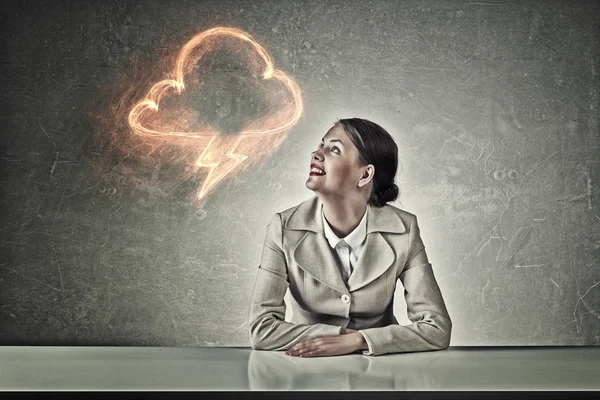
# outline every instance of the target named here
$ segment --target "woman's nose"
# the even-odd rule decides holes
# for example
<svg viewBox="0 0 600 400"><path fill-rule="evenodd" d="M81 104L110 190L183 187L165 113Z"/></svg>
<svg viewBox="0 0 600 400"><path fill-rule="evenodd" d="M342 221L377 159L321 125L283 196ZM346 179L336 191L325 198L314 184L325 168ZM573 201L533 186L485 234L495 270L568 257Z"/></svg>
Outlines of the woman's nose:
<svg viewBox="0 0 600 400"><path fill-rule="evenodd" d="M318 150L316 150L312 152L312 159L322 160L320 159L322 159L322 155L320 154Z"/></svg>

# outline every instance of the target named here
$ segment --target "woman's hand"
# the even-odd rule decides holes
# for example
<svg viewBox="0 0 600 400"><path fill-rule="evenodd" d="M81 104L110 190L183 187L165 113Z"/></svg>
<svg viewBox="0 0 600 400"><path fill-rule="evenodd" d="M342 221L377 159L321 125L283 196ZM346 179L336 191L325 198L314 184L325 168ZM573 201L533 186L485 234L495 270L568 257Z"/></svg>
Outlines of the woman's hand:
<svg viewBox="0 0 600 400"><path fill-rule="evenodd" d="M339 355L350 354L360 349L363 345L364 338L358 331L350 329L345 329L346 334L342 334L338 335L306 340L297 343L286 352L287 355L305 357L332 356Z"/></svg>

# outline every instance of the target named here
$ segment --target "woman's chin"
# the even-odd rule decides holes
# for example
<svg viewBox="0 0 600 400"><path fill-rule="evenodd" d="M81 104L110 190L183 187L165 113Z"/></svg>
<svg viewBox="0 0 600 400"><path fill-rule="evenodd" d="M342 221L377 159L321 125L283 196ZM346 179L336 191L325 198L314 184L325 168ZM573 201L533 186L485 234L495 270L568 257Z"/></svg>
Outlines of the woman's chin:
<svg viewBox="0 0 600 400"><path fill-rule="evenodd" d="M309 178L305 183L305 186L309 189L315 192L318 190L318 186L320 185L314 184L316 183Z"/></svg>

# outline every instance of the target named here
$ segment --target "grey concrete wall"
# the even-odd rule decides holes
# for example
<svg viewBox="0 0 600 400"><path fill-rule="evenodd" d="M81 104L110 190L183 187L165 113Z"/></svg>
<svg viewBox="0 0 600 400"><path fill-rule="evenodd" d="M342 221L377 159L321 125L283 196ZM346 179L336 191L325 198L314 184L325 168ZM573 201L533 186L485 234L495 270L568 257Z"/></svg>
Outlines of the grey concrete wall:
<svg viewBox="0 0 600 400"><path fill-rule="evenodd" d="M0 153L0 344L24 344L202 346L248 346L246 316L267 225L273 213L295 205L313 195L305 186L310 154L335 119L356 116L377 121L393 135L400 149L401 166L397 179L402 194L395 205L418 215L423 239L454 324L451 345L596 345L600 344L600 203L598 199L600 139L598 129L599 85L599 5L592 1L330 1L105 1L3 2L1 14L0 84L2 89ZM280 147L262 165L254 164L219 186L201 210L189 213L189 196L202 181L180 180L180 167L163 159L154 171L135 162L135 149L98 175L92 166L107 153L105 143L95 139L105 134L123 82L138 82L141 74L162 74L163 62L195 34L221 24L246 30L271 53L276 67L291 75L302 89L305 113ZM235 109L215 110L203 103L215 122L225 114L235 123L242 116ZM400 323L409 323L399 284L395 307Z"/></svg>

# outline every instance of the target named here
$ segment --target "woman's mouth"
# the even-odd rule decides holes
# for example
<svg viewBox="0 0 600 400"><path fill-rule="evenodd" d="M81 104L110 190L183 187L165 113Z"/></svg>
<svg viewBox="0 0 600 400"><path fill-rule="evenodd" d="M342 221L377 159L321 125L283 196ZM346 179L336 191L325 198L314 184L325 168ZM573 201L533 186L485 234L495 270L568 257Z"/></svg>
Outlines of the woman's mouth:
<svg viewBox="0 0 600 400"><path fill-rule="evenodd" d="M320 176L325 175L325 172L318 168L314 166L311 166L310 174L308 175L313 176Z"/></svg>

